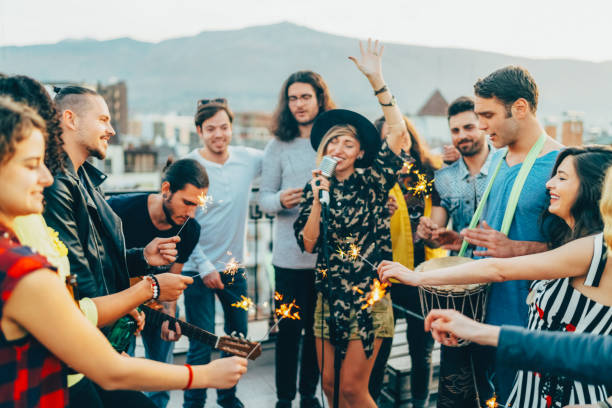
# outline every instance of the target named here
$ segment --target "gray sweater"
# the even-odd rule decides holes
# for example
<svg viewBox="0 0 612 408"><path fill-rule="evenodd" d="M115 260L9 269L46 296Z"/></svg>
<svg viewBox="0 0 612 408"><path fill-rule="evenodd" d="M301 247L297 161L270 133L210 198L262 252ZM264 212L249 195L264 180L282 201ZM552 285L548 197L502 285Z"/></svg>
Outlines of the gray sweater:
<svg viewBox="0 0 612 408"><path fill-rule="evenodd" d="M303 188L312 177L312 170L316 168L316 153L312 148L309 139L297 138L289 142L284 142L274 139L269 142L264 153L259 199L259 203L263 211L276 215L273 248L273 265L284 268L297 269L314 269L316 262L316 254L311 254L301 251L297 244L293 228L293 224L299 213L299 204L290 209L284 209L280 202L280 193L284 190L290 188Z"/></svg>

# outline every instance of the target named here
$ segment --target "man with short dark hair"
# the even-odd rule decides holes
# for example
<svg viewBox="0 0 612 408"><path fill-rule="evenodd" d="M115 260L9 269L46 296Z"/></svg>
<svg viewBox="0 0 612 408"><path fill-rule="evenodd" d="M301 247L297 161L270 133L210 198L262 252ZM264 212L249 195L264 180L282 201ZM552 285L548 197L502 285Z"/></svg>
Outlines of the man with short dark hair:
<svg viewBox="0 0 612 408"><path fill-rule="evenodd" d="M156 237L174 237L180 234L181 241L177 245L177 258L173 264L157 268L156 274L167 271L177 274L182 272L183 266L196 246L200 235L200 226L194 218L196 209L208 190L208 178L205 170L197 161L190 159L182 159L173 163L169 162L168 167L163 172L160 193L155 194L143 193L118 195L106 200L122 220L127 248L140 248ZM141 334L147 358L172 364L174 343L180 336L180 326L168 327L168 322L163 322L162 327L147 323ZM168 390L147 393L158 408L165 408L170 398ZM163 302L163 312L172 316L177 314L176 301Z"/></svg>
<svg viewBox="0 0 612 408"><path fill-rule="evenodd" d="M252 182L261 172L262 151L242 146L231 146L233 114L229 108L226 99L199 100L195 120L196 129L203 142L203 147L193 151L185 157L195 160L205 167L210 181L209 200L205 209L198 208L195 216L201 228L198 246L200 250L195 250L183 267L183 275L200 275L185 293L186 318L191 323L213 333L215 327L215 294L223 307L226 333L247 334L248 311L230 305L241 300L241 296L247 296L246 270L242 267L223 274L219 272L233 257L239 263L245 260L244 244L250 192ZM210 361L211 347L197 342L190 342L187 360L189 364L205 364ZM244 406L236 396L236 387L225 390L217 390L217 403L225 408L240 408ZM206 399L206 389L184 391L184 408L202 408Z"/></svg>
<svg viewBox="0 0 612 408"><path fill-rule="evenodd" d="M491 189L482 212L480 228L466 229L461 233L468 243L477 246L474 255L482 257L511 257L546 251L548 238L544 236L539 224L539 216L547 206L548 194L545 185L549 178L556 158L562 145L547 135L537 119L538 88L531 74L523 67L509 66L494 72L474 85L475 95L475 112L479 119L479 129L488 134L492 145L500 150L492 156L489 174ZM526 302L529 290L529 281L511 281L490 284L486 322L497 325L511 325L527 327L528 310ZM507 401L515 375L513 371L497 365L494 380L499 400ZM510 210L515 206L513 217ZM502 231L502 226L506 226L507 231ZM488 361L492 363L496 360L492 358Z"/></svg>
<svg viewBox="0 0 612 408"><path fill-rule="evenodd" d="M486 187L489 166L493 150L487 143L485 133L478 128L478 118L474 111L474 101L471 97L461 96L451 103L448 109L448 121L453 145L461 154L461 158L450 165L435 172L434 182L436 191L440 197L443 211L436 213L437 218L421 217L417 233L423 239L432 247L445 246L453 251L452 255L456 255L462 240L458 233L468 227L471 219ZM449 221L452 220L452 229L445 228ZM471 249L464 256L470 256Z"/></svg>
<svg viewBox="0 0 612 408"><path fill-rule="evenodd" d="M316 154L310 145L310 134L313 122L319 114L335 107L326 84L318 73L310 71L299 71L290 75L282 86L272 126L275 138L269 142L265 150L259 201L264 212L276 213L272 261L275 271L275 289L288 300L295 300L301 311L301 320L284 319L280 324L275 348L276 358L275 372L277 399L276 408L290 408L296 393L298 362L300 366L299 390L300 394L300 408L315 408L321 406L315 395L319 374L316 358L315 339L313 330L315 291L314 287L316 256L301 251L294 237L293 225L299 213L298 205L303 196L303 188L311 177L311 172L316 166ZM303 348L300 354L300 341Z"/></svg>

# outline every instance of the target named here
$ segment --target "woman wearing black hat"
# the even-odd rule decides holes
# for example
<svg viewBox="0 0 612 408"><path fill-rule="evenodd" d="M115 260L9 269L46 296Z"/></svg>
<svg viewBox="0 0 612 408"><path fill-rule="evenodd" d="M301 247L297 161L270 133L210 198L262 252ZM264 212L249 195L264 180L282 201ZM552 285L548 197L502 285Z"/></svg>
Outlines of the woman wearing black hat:
<svg viewBox="0 0 612 408"><path fill-rule="evenodd" d="M388 215L385 206L389 192L396 182L404 161L399 156L403 148L409 148L410 140L399 108L383 79L381 61L383 47L369 41L365 51L361 43L361 60L349 57L369 81L380 104L389 127L389 134L382 146L378 131L370 121L355 112L338 109L328 111L318 116L311 133L311 141L318 154L319 161L325 156L331 156L338 161L334 175L328 180L317 170L313 171L313 178L306 186L299 216L294 225L299 245L307 252L317 252L317 286L318 298L315 316L315 336L325 340L317 343L318 360L323 372L323 388L329 401L333 401L334 383L334 354L351 362L342 366L338 398L341 407L376 407L368 391L368 381L382 338L392 337L394 328L391 302L388 296L370 305L364 300L373 288L376 272L371 266L390 256L386 248L376 243L390 240L388 229L384 232L377 220ZM329 191L327 241L323 239L324 232L321 221L322 205L319 196L321 190ZM340 252L348 249L351 243L358 248L361 256L347 257Z"/></svg>

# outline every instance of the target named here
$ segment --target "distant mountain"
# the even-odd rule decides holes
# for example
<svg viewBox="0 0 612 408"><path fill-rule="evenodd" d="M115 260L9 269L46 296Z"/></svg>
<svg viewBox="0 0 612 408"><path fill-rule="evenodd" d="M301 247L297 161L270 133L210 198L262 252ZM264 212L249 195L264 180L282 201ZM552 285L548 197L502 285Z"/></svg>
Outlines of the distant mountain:
<svg viewBox="0 0 612 408"><path fill-rule="evenodd" d="M339 106L355 109L372 117L379 113L379 109L366 81L346 57L359 53L356 39L327 34L289 23L280 23L228 31L206 31L195 36L150 43L124 38L106 41L86 40L66 40L56 44L0 48L0 72L26 74L42 80L105 82L112 78L125 79L128 85L130 111L145 113L173 111L192 115L198 98L226 96L235 111L251 110L270 111L274 109L282 81L291 73L300 69L313 69L326 79ZM540 116L560 116L564 110L585 111L587 122L592 125L608 125L612 119L610 103L612 96L612 61L599 63L565 59L532 59L464 49L437 48L387 43L385 50L385 77L403 109L415 113L437 88L448 101L463 94L471 94L474 81L503 66L515 63L524 66L532 72L541 90Z"/></svg>

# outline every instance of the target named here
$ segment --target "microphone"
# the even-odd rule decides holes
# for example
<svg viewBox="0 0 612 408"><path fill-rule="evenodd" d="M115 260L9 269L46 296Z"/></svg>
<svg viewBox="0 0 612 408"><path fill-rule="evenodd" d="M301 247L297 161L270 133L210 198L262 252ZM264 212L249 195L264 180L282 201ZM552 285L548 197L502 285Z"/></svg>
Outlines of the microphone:
<svg viewBox="0 0 612 408"><path fill-rule="evenodd" d="M319 166L319 170L321 171L322 175L328 179L334 175L336 166L338 162L338 160L330 156L325 155L323 158ZM325 190L319 190L319 199L322 204L329 205L330 199L329 192Z"/></svg>

